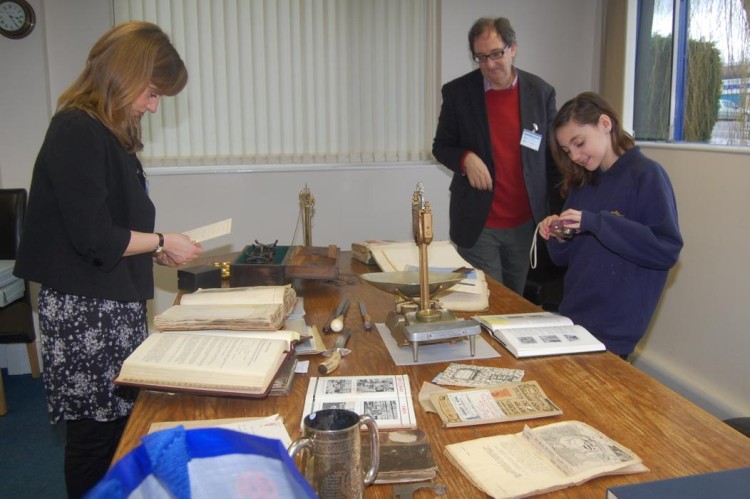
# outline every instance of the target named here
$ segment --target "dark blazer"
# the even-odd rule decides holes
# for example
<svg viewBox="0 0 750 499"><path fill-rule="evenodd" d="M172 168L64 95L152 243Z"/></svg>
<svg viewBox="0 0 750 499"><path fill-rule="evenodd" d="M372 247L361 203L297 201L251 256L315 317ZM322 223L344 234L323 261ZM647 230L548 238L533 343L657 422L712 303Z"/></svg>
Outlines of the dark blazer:
<svg viewBox="0 0 750 499"><path fill-rule="evenodd" d="M20 246L14 271L16 275L68 294L120 301L143 301L153 297L153 262L150 253L122 257L130 239L130 231L154 232L155 209L141 180L142 167L136 155L128 153L102 123L78 110L60 112L53 117L35 164Z"/></svg>
<svg viewBox="0 0 750 499"><path fill-rule="evenodd" d="M442 89L442 105L432 152L436 159L454 172L450 188L451 195L449 212L450 220L450 239L460 247L472 247L483 229L493 200L493 193L472 188L466 176L462 175L460 169L461 159L467 151L472 151L480 157L488 167L494 181L495 173L484 92L484 78L478 69L445 84ZM538 152L520 145L521 136L518 140L524 178L534 220L536 224L549 214L548 193L558 175L547 145L548 131L556 113L556 94L553 87L540 78L530 73L516 69L518 77L521 129L532 130L535 124L542 139Z"/></svg>

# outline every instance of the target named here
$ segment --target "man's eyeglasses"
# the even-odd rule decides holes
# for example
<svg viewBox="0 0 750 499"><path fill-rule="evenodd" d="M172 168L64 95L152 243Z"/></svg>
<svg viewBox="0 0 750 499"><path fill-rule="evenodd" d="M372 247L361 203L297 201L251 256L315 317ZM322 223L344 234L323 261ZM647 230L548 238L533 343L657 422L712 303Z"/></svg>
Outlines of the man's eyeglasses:
<svg viewBox="0 0 750 499"><path fill-rule="evenodd" d="M509 46L505 46L504 48L500 50L494 51L487 55L483 54L473 54L472 58L476 62L480 64L485 63L489 59L496 61L502 58L509 48Z"/></svg>

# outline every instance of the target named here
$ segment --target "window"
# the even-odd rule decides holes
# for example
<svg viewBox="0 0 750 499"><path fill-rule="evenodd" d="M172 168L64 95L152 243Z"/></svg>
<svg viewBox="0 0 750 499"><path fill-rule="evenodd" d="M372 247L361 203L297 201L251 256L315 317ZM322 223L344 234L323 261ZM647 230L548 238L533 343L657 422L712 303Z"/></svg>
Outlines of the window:
<svg viewBox="0 0 750 499"><path fill-rule="evenodd" d="M113 0L115 23L136 19L154 22L167 32L185 61L190 75L187 88L176 97L162 100L160 112L144 118L144 164L150 166L305 165L422 162L431 161L431 144L436 122L439 87L435 0L164 0Z"/></svg>
<svg viewBox="0 0 750 499"><path fill-rule="evenodd" d="M640 140L669 140L743 146L750 146L750 42L750 3L742 0L639 0L634 117L635 137Z"/></svg>

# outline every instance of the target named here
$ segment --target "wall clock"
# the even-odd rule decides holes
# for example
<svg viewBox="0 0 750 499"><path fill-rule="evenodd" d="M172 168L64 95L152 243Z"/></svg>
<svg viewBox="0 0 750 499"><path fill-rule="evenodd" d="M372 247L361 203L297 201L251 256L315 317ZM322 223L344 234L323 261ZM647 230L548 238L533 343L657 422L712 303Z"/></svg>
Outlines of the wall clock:
<svg viewBox="0 0 750 499"><path fill-rule="evenodd" d="M19 39L24 37L31 33L36 23L36 17L33 7L25 0L0 0L0 34L8 38L15 39Z"/></svg>

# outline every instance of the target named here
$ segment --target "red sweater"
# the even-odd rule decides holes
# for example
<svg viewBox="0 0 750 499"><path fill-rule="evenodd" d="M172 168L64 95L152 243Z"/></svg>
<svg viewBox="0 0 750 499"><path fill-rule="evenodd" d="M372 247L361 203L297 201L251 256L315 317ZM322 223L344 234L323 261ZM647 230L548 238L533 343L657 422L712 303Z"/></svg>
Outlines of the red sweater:
<svg viewBox="0 0 750 499"><path fill-rule="evenodd" d="M495 182L492 206L485 224L489 228L510 228L515 227L531 219L532 215L522 170L520 148L521 134L519 97L518 84L509 89L485 91L485 96L495 169Z"/></svg>

